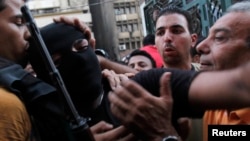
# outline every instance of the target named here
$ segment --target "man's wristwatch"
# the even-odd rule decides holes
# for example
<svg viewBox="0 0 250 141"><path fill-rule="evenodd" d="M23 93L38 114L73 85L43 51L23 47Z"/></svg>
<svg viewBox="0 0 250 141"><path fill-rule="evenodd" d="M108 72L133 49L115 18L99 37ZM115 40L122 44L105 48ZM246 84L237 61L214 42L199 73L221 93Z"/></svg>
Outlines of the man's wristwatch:
<svg viewBox="0 0 250 141"><path fill-rule="evenodd" d="M162 141L178 141L178 137L176 136L168 136L164 138L163 137Z"/></svg>

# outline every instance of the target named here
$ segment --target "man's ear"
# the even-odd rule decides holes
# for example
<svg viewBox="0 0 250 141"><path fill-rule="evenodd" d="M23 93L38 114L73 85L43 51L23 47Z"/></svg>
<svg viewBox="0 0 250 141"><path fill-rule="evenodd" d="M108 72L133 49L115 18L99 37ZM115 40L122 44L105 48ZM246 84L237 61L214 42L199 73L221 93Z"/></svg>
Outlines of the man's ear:
<svg viewBox="0 0 250 141"><path fill-rule="evenodd" d="M192 35L191 33L192 46L193 47L194 47L197 41L198 37L199 36L195 33L193 33Z"/></svg>

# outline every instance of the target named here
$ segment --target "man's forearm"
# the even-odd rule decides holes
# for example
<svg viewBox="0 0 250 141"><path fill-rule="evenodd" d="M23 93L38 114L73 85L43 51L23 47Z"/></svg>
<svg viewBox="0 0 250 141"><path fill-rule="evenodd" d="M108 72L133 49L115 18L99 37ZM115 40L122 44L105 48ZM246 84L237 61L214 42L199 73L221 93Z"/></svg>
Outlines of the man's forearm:
<svg viewBox="0 0 250 141"><path fill-rule="evenodd" d="M137 73L137 71L125 65L115 62L100 56L98 56L98 59L101 66L102 70L105 69L113 70L114 71L118 74L131 73Z"/></svg>
<svg viewBox="0 0 250 141"><path fill-rule="evenodd" d="M228 109L235 108L241 108L245 107L250 106L250 89L248 75L249 71L246 70L250 67L250 65L247 66L238 68L233 70L223 71L209 72L205 72L198 75L193 81L190 87L189 93L189 97L190 103L193 106L197 108L197 106L204 110L209 109L213 109L224 108Z"/></svg>

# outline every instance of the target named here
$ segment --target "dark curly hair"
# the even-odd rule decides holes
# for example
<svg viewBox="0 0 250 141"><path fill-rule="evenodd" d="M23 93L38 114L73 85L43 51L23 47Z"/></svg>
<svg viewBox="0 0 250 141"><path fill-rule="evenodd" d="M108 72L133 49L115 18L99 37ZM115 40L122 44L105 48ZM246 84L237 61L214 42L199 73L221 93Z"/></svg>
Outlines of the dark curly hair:
<svg viewBox="0 0 250 141"><path fill-rule="evenodd" d="M132 52L130 54L128 58L128 62L127 60L128 63L131 57L139 55L144 56L148 58L149 58L150 62L151 61L153 69L154 68L156 68L156 64L155 60L151 57L151 55L147 53L148 52L141 50L137 49Z"/></svg>
<svg viewBox="0 0 250 141"><path fill-rule="evenodd" d="M195 32L193 30L192 22L192 18L190 13L186 10L181 9L181 8L174 5L170 5L166 7L161 10L158 15L156 19L156 23L159 18L160 17L164 15L172 14L176 14L174 13L178 14L183 15L187 21L188 27L189 32L191 33Z"/></svg>

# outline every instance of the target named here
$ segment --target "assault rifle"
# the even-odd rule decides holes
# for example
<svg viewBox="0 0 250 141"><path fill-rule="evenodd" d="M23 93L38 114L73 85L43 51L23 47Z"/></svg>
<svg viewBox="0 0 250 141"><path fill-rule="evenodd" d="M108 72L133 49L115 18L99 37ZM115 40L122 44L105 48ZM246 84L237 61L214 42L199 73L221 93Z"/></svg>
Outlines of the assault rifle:
<svg viewBox="0 0 250 141"><path fill-rule="evenodd" d="M26 22L28 28L36 44L36 46L39 51L40 55L43 60L43 62L47 69L54 85L57 89L63 96L66 102L66 105L70 112L71 118L70 122L70 126L72 130L73 136L76 141L94 141L94 138L92 134L89 129L89 127L87 123L88 119L80 116L77 111L66 88L62 78L59 72L55 66L53 61L47 48L44 42L40 32L29 9L26 5L25 5L21 7L21 11Z"/></svg>

